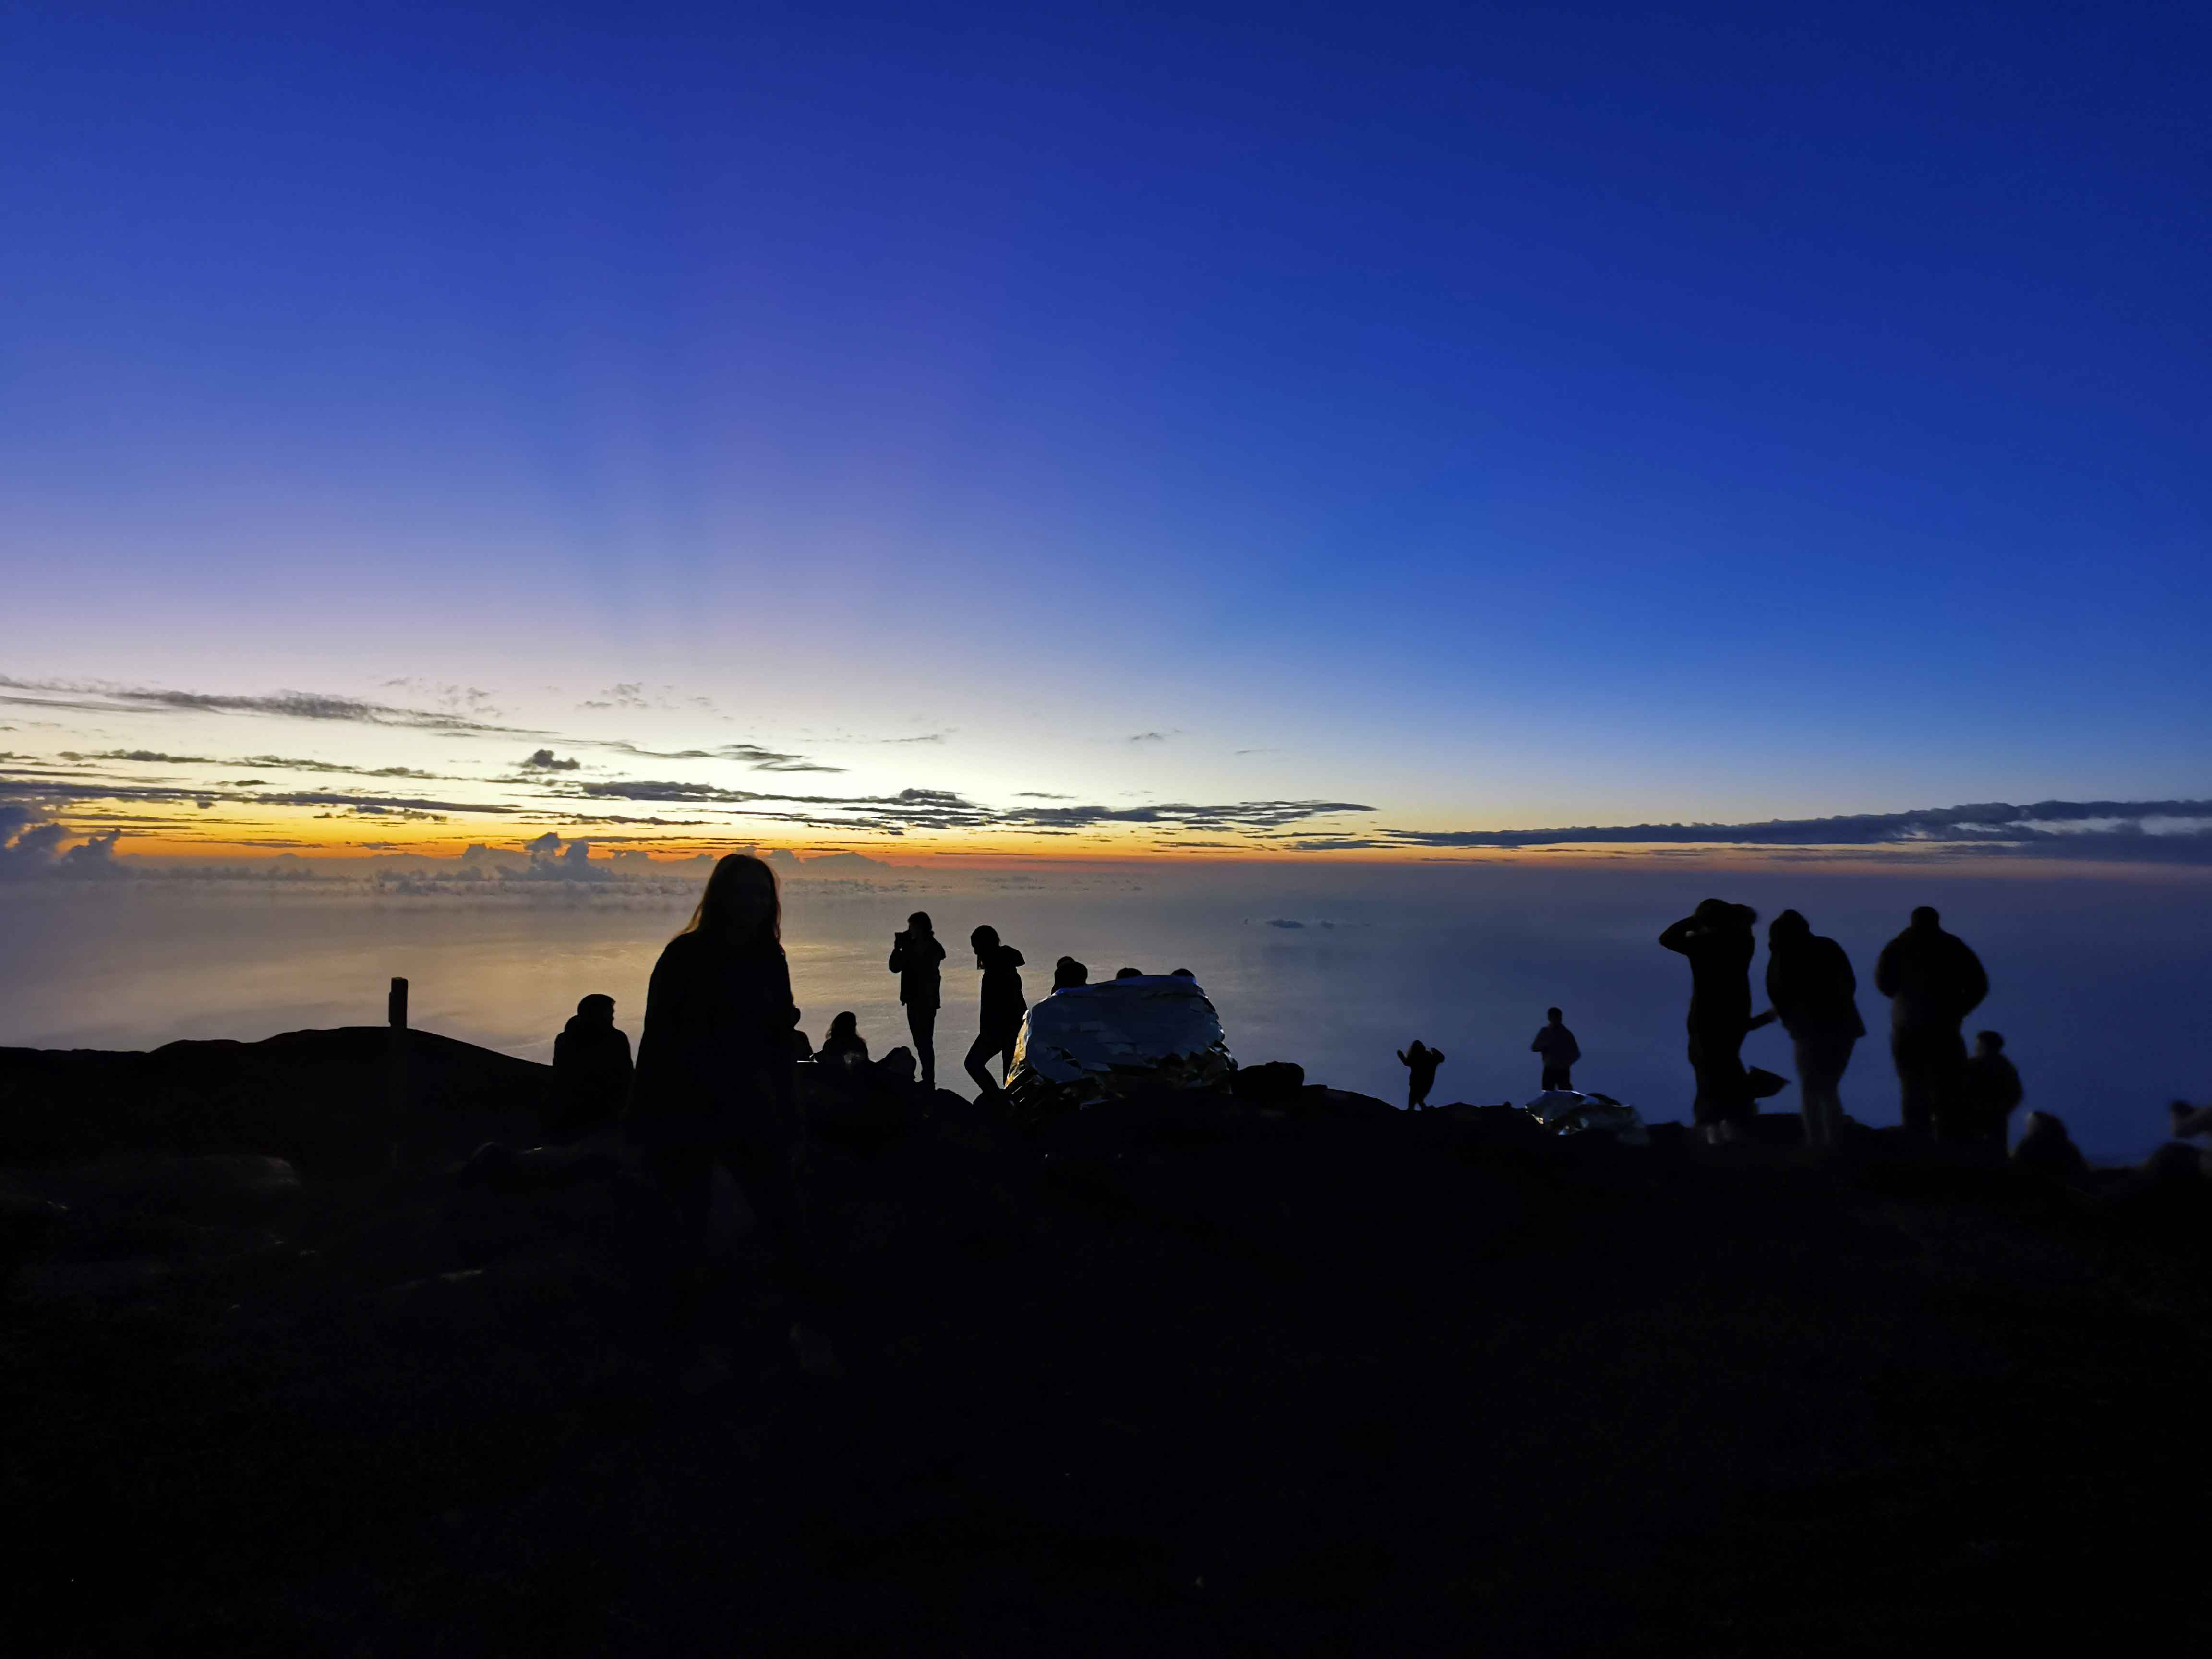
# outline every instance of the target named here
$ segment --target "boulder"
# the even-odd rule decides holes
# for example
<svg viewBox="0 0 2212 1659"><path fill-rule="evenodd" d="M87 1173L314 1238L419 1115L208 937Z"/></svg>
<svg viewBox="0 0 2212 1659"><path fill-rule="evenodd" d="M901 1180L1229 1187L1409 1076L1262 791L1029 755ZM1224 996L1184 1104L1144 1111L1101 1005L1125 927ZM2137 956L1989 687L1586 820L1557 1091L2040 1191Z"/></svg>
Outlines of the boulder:
<svg viewBox="0 0 2212 1659"><path fill-rule="evenodd" d="M1254 1109L1294 1109L1305 1084L1304 1066L1291 1062L1266 1062L1240 1069L1231 1079L1231 1091L1237 1099Z"/></svg>

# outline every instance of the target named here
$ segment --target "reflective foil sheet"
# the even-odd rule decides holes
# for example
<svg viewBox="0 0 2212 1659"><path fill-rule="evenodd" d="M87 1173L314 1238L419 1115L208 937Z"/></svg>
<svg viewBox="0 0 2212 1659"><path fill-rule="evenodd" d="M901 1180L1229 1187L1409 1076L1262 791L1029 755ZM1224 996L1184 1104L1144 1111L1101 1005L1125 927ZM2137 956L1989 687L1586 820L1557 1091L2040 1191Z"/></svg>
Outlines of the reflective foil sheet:
<svg viewBox="0 0 2212 1659"><path fill-rule="evenodd" d="M1144 976L1067 988L1053 994L1028 1009L1006 1090L1018 1107L1042 1112L1084 1105L1139 1089L1199 1089L1224 1086L1236 1067L1214 1006L1194 980L1167 976Z"/></svg>

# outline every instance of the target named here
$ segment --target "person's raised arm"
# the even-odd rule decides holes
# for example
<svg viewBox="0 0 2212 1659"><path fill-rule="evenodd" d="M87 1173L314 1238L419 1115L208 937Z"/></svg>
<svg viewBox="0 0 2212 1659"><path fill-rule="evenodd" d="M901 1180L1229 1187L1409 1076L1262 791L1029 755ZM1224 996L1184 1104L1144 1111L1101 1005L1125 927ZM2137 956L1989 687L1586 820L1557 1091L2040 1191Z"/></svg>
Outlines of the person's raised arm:
<svg viewBox="0 0 2212 1659"><path fill-rule="evenodd" d="M888 961L888 971L900 972L903 965L903 954L907 941L907 934L902 933L895 934L894 942Z"/></svg>
<svg viewBox="0 0 2212 1659"><path fill-rule="evenodd" d="M1697 931L1695 917L1686 917L1669 926L1659 938L1658 942L1662 947L1678 953L1687 954L1691 939Z"/></svg>

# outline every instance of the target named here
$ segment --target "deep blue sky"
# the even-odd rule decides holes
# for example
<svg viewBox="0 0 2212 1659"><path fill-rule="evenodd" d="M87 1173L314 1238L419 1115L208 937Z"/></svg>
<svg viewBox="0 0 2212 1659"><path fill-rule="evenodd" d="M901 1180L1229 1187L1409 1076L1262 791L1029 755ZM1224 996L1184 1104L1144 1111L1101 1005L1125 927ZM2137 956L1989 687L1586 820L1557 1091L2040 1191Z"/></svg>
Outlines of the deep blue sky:
<svg viewBox="0 0 2212 1659"><path fill-rule="evenodd" d="M12 6L0 9L0 522L12 671L242 690L363 689L406 673L482 685L514 702L644 675L720 701L759 738L905 719L956 730L928 783L1008 790L1055 738L1054 788L1356 799L1439 828L1888 810L1986 799L2202 795L2212 760L2208 607L2212 12L2201 6Z"/></svg>

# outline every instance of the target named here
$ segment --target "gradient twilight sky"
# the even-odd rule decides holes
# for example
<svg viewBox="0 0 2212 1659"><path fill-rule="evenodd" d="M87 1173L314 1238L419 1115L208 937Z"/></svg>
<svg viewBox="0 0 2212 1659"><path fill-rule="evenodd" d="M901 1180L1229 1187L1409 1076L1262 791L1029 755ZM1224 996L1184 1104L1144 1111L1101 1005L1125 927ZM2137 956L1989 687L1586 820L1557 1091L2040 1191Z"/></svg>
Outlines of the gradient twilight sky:
<svg viewBox="0 0 2212 1659"><path fill-rule="evenodd" d="M2211 793L2212 380L2212 14L2201 6L1322 6L15 5L0 9L0 742L42 810L76 826L366 844L362 820L244 793L350 789L382 768L415 770L399 839L478 839L501 801L520 832L662 810L588 783L834 796L838 807L714 802L717 834L975 836L979 823L896 804L915 788L983 805L1006 846L1053 824L1010 817L1035 791L1111 812L1217 802L1243 815L1080 823L1106 841L1799 817L1987 801L2184 799ZM289 690L377 704L368 717L113 698L98 685L263 700ZM733 743L842 770L782 778ZM515 734L436 729L407 710L454 711ZM554 817L513 804L547 781L570 793ZM575 768L517 771L542 744Z"/></svg>

